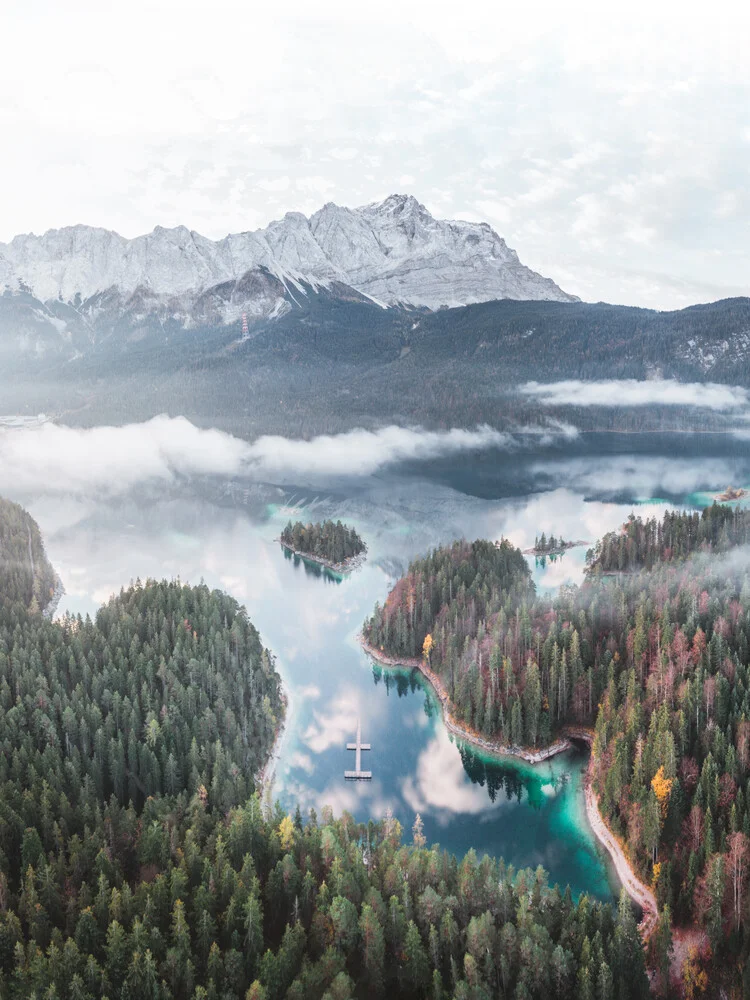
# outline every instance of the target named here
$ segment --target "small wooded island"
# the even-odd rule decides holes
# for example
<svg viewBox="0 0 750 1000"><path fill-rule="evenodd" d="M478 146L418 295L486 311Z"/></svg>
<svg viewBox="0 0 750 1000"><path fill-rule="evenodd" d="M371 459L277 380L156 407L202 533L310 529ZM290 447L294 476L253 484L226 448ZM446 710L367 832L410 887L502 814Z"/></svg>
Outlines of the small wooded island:
<svg viewBox="0 0 750 1000"><path fill-rule="evenodd" d="M748 490L741 488L737 488L730 485L723 491L715 496L715 500L721 503L734 502L745 498L748 494Z"/></svg>
<svg viewBox="0 0 750 1000"><path fill-rule="evenodd" d="M360 564L368 548L356 530L339 521L327 520L322 522L304 524L298 521L293 524L290 520L280 535L281 545L292 553L313 561L338 573L350 572Z"/></svg>
<svg viewBox="0 0 750 1000"><path fill-rule="evenodd" d="M553 534L547 537L544 531L541 536L537 536L533 547L522 551L527 555L542 556L553 556L561 554L570 549L588 544L586 541L575 541L565 540L561 537L557 537Z"/></svg>

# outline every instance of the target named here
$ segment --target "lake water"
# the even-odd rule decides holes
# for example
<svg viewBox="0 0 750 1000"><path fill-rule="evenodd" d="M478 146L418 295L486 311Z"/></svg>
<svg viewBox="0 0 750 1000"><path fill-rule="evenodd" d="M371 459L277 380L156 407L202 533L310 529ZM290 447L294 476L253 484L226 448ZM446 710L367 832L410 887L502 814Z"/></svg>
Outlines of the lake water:
<svg viewBox="0 0 750 1000"><path fill-rule="evenodd" d="M545 451L516 457L498 453L408 467L363 479L278 484L208 481L173 483L169 488L95 499L74 496L14 497L27 505L40 523L51 559L67 587L60 609L93 614L100 603L135 577L174 577L221 587L245 604L266 645L274 651L291 703L276 765L274 792L287 807L348 809L357 819L380 818L390 806L409 836L416 813L421 813L427 837L459 854L470 848L500 856L517 867L543 865L554 881L608 900L619 888L586 823L581 788L585 754L573 751L536 767L513 761L485 760L449 739L433 695L413 672L387 672L373 666L355 641L361 623L415 554L459 536L505 538L527 548L541 532L589 542L619 525L636 506L659 512L666 503L706 503L711 490L750 482L750 467L740 449L710 447L698 454L679 454L683 443L647 447L610 438L586 451ZM365 567L342 580L285 553L275 540L287 519L339 517L355 525L370 546ZM582 579L584 546L534 566L534 580L543 591ZM343 770L354 767L354 754L344 747L354 736L360 719L363 740L372 744L362 763L374 774L370 782L346 782Z"/></svg>

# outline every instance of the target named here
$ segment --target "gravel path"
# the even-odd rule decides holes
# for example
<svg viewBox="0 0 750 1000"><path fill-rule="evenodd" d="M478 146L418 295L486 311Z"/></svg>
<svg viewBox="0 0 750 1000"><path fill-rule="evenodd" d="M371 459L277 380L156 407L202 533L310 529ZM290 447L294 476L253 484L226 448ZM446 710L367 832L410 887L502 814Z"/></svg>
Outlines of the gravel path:
<svg viewBox="0 0 750 1000"><path fill-rule="evenodd" d="M643 917L639 927L643 941L647 942L656 925L658 911L654 893L636 875L619 842L607 826L599 811L598 799L589 782L585 791L586 811L589 822L597 838L611 856L620 881L630 897L642 907Z"/></svg>

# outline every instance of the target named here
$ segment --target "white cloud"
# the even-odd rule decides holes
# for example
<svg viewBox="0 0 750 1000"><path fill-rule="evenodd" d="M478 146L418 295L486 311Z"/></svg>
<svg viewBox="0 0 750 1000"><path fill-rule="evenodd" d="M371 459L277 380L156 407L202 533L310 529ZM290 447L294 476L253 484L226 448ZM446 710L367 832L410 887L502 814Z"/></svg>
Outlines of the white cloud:
<svg viewBox="0 0 750 1000"><path fill-rule="evenodd" d="M0 486L22 494L120 494L140 483L170 482L181 477L208 475L229 477L242 476L271 479L366 476L395 463L429 459L475 450L517 447L524 435L545 444L557 436L568 440L576 429L557 422L508 435L486 426L438 431L390 426L374 431L360 429L337 435L326 435L307 440L268 435L249 443L220 431L199 429L186 419L161 416L144 423L113 427L105 426L82 429L48 423L35 427L0 429Z"/></svg>
<svg viewBox="0 0 750 1000"><path fill-rule="evenodd" d="M329 151L329 155L335 159L345 161L354 159L357 155L357 149L354 147L334 147Z"/></svg>
<svg viewBox="0 0 750 1000"><path fill-rule="evenodd" d="M377 431L356 430L333 436L321 436L308 441L277 436L262 437L250 447L249 457L252 465L270 476L275 472L294 471L305 476L327 473L334 475L369 475L383 467L397 462L434 458L466 451L498 447L509 448L514 442L511 436L485 426L474 430L454 429L438 432L390 426Z"/></svg>
<svg viewBox="0 0 750 1000"><path fill-rule="evenodd" d="M482 786L474 784L469 780L457 749L442 727L419 755L414 773L402 779L402 794L405 801L414 812L434 816L439 826L447 826L455 814L479 815L488 812L487 790ZM496 802L494 808L513 808L516 804L500 796Z"/></svg>
<svg viewBox="0 0 750 1000"><path fill-rule="evenodd" d="M649 405L692 406L723 412L736 411L748 405L748 391L742 387L710 383L682 383L675 380L608 380L594 381L568 380L551 383L529 382L520 387L520 393L537 399L542 405L562 405L616 407L636 407Z"/></svg>
<svg viewBox="0 0 750 1000"><path fill-rule="evenodd" d="M113 427L104 426L87 429L77 429L48 423L33 429L8 430L0 432L0 485L10 485L20 492L85 492L93 490L114 494L123 492L138 482L158 480L168 481L178 475L210 474L227 476L237 472L247 453L247 443L219 431L198 429L183 417L173 419L161 416L144 423Z"/></svg>
<svg viewBox="0 0 750 1000"><path fill-rule="evenodd" d="M256 182L260 189L269 192L280 192L288 190L290 183L290 178L285 175L280 177L263 179Z"/></svg>
<svg viewBox="0 0 750 1000"><path fill-rule="evenodd" d="M289 762L291 767L300 769L304 771L308 774L312 774L315 770L315 766L310 755L309 755L299 751L293 753Z"/></svg>
<svg viewBox="0 0 750 1000"><path fill-rule="evenodd" d="M343 747L349 739L353 739L353 720L361 716L362 710L359 693L353 689L345 694L339 695L326 712L314 710L312 720L300 738L313 754L320 754L335 746Z"/></svg>

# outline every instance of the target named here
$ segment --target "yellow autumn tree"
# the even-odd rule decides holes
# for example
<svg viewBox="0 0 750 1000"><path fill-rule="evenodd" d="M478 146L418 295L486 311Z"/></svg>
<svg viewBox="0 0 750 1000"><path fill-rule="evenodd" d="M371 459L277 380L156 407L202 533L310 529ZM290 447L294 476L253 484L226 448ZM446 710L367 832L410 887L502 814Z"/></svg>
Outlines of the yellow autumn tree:
<svg viewBox="0 0 750 1000"><path fill-rule="evenodd" d="M292 848L294 841L294 825L291 816L287 815L280 822L278 830L282 850L288 851Z"/></svg>
<svg viewBox="0 0 750 1000"><path fill-rule="evenodd" d="M688 956L683 963L681 972L682 972L683 993L686 1000L694 1000L706 991L708 984L708 975L701 967L699 954L697 948L689 947Z"/></svg>
<svg viewBox="0 0 750 1000"><path fill-rule="evenodd" d="M429 663L431 651L433 647L433 639L431 634L427 634L424 640L423 647L423 656Z"/></svg>
<svg viewBox="0 0 750 1000"><path fill-rule="evenodd" d="M663 764L658 770L652 779L651 786L655 794L660 806L662 817L665 816L673 781L665 777Z"/></svg>
<svg viewBox="0 0 750 1000"><path fill-rule="evenodd" d="M659 862L653 863L652 883L655 888L657 886L661 871L661 863Z"/></svg>

